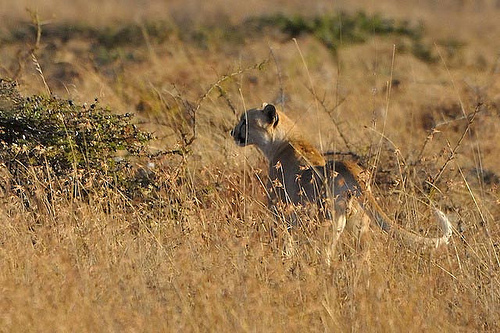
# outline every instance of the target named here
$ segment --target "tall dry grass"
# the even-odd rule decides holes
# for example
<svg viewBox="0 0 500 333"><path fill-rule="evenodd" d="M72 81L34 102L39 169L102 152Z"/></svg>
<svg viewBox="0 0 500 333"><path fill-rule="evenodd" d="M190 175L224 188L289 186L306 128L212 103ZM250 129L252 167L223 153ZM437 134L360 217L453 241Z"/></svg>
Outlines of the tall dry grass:
<svg viewBox="0 0 500 333"><path fill-rule="evenodd" d="M214 38L202 46L172 36L162 43L121 46L115 53L97 53L93 39L44 40L43 32L37 57L44 79L56 94L84 102L98 97L118 112L135 112L141 120L140 126L157 134L156 147L190 151L183 157L174 154L155 161L157 195L151 203L136 202L117 191L105 198L93 197L86 202L49 192L51 183L34 182L29 206L10 186L13 177L2 167L0 217L0 330L6 332L51 331L499 331L500 294L498 241L500 237L498 181L499 103L497 41L488 37L500 28L486 17L496 14L494 2L483 2L484 9L456 1L452 11L428 1L419 6L408 2L383 1L378 8L371 1L339 4L350 11L365 5L370 11L380 9L390 17L425 18L427 38L441 58L431 65L393 48L396 39L375 37L365 43L341 48L335 58L319 41L309 36L299 36L296 43L271 34L249 38L234 44ZM456 233L446 251L417 253L406 249L373 227L362 249L346 234L341 239L334 262L329 267L324 260L325 227L314 222L293 232L294 253L283 257L282 249L289 235L265 208L265 163L256 150L236 148L228 134L235 121L235 113L265 102L277 102L310 133L309 138L326 150L353 151L362 156L365 167L376 168L376 193L383 207L405 227L421 234L435 233L426 204L428 187L425 182L447 164L431 197L451 217ZM79 13L80 20L99 26L115 20L133 20L137 2L112 2L98 14L78 3L73 7L54 1L40 9L42 21L49 18L55 22ZM46 89L30 59L18 68L18 61L27 47L25 42L5 44L0 51L0 70L3 76L17 73L24 94ZM153 2L142 18L156 18L163 9L199 20L198 1L184 5ZM457 57L449 57L441 43L459 25L465 48ZM254 9L251 1L230 12L240 19ZM471 114L479 101L484 105L467 131L467 113ZM25 3L16 2L12 12L17 26ZM277 11L283 4L257 3L261 11ZM217 6L230 8L222 1L215 3L211 20L221 16ZM292 3L285 9L293 14L304 9L300 3ZM192 143L188 142L194 124L197 137ZM458 145L452 160L449 153Z"/></svg>
<svg viewBox="0 0 500 333"><path fill-rule="evenodd" d="M322 231L313 226L306 230L297 230L294 235L297 242L293 256L282 256L283 241L288 235L279 228L271 235L272 219L259 201L241 192L242 173L237 170L218 169L210 166L204 172L168 179L175 171L170 168L160 169L163 198L172 202L154 210L131 206L120 194L103 202L96 199L88 204L75 201L53 203L53 213L47 213L41 201L37 209L27 210L19 198L4 195L2 206L3 228L1 242L2 326L4 331L120 331L212 331L216 330L261 331L375 330L384 331L490 330L497 331L499 290L496 245L499 230L486 215L488 225L481 226L476 207L461 207L463 231L458 233L447 250L438 254L409 252L377 230L372 230L370 239L360 251L346 233L338 249L338 259L329 267L322 256ZM247 176L247 193L260 192L260 184Z"/></svg>

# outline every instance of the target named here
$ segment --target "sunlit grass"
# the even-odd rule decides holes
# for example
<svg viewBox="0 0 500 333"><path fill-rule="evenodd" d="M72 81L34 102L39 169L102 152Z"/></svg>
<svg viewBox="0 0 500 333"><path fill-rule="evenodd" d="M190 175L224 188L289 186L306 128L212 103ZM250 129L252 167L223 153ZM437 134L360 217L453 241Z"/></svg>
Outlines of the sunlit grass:
<svg viewBox="0 0 500 333"><path fill-rule="evenodd" d="M147 11L140 20L133 20L130 7L117 7L112 16L107 5L92 15L77 2L70 12L81 11L84 32L66 36L52 33L68 22L58 16L50 20L40 11L42 33L38 47L34 48L36 30L24 29L29 23L16 23L27 34L21 40L12 39L0 49L0 74L17 78L23 96L46 93L47 87L59 98L80 105L95 98L118 114L134 113L138 128L152 132L157 139L150 143L151 160L131 160L133 177L147 174L151 183L140 195L110 186L105 195L73 196L57 191L59 178L45 166L36 172L26 163L27 184L0 160L0 327L6 331L476 331L500 330L499 231L498 100L500 88L494 55L496 39L479 51L472 32L479 30L486 36L499 27L473 25L478 19L470 7L452 7L470 14L460 27L470 31L450 38L442 21L456 17L440 7L440 20L429 14L421 38L437 60L430 64L394 46L403 41L397 35L367 36L362 44L342 44L335 56L315 34L297 35L294 42L280 30L223 39L225 24L240 25L249 17L272 13L273 4L262 4L261 12L244 11L252 5L244 2L232 17L216 15L222 1L218 1L202 16L195 1L171 5L167 16ZM315 221L289 234L265 207L266 164L256 150L236 147L228 134L242 109L259 106L264 102L275 102L304 128L310 140L327 150L352 151L361 157L361 164L376 171L375 193L384 209L406 228L421 234L435 234L426 203L429 197L450 215L455 231L451 245L443 251L418 253L407 249L373 227L361 249L348 233L342 237L333 263L328 265L323 257L328 227ZM384 18L417 22L412 3L403 4L380 14ZM304 10L298 1L285 9L285 14L313 17L324 12L319 9ZM201 39L182 36L182 22L191 22L193 31L202 31ZM167 34L150 28L149 22L168 22ZM282 255L290 236L294 244L292 255ZM467 122L480 102L482 106L467 132ZM52 1L53 12L75 16ZM428 183L445 164L445 170L434 185ZM343 4L353 14L361 8ZM464 44L450 51L457 39ZM29 52L34 51L38 69ZM458 144L452 160L449 155ZM197 21L206 14L206 22Z"/></svg>

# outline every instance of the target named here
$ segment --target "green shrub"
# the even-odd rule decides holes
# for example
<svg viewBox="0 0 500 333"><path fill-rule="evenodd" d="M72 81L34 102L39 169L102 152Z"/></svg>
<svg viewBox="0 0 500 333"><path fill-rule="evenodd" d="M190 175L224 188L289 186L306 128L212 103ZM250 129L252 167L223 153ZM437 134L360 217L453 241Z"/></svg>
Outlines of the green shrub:
<svg viewBox="0 0 500 333"><path fill-rule="evenodd" d="M252 17L239 24L232 23L230 19L224 17L212 24L177 24L167 20L147 21L140 23L125 23L115 26L98 28L79 23L64 23L44 25L42 35L44 40L59 39L64 42L74 39L86 39L92 42L91 53L98 65L106 65L122 57L133 59L138 47L147 44L162 44L167 42L172 35L185 42L193 43L202 48L221 45L225 43L244 44L245 38L253 33L261 34L267 29L275 29L289 38L295 38L301 35L311 35L319 40L335 54L342 45L365 42L374 36L397 36L402 45L397 45L400 50L410 52L419 59L426 62L433 62L438 58L431 53L432 46L424 42L424 28L422 24L413 24L406 20L398 20L387 18L377 14L369 15L363 12L354 13L336 12L314 16L274 14ZM37 34L37 26L21 25L13 28L7 35L0 34L0 42L9 43L22 41L31 43ZM450 53L458 50L459 41L448 46ZM130 49L131 44L136 47Z"/></svg>
<svg viewBox="0 0 500 333"><path fill-rule="evenodd" d="M134 181L129 161L133 156L138 158L146 156L147 143L152 139L151 134L141 131L132 123L134 117L130 114L114 114L107 108L102 106L96 101L89 105L78 105L70 100L64 100L51 96L38 95L27 97L21 96L16 87L16 83L8 80L0 80L0 160L13 177L16 186L28 186L33 183L34 174L39 179L56 178L61 186L78 184L79 189L87 192L101 190L101 185L120 188L126 191ZM116 156L120 150L125 157Z"/></svg>
<svg viewBox="0 0 500 333"><path fill-rule="evenodd" d="M363 12L359 12L353 15L341 12L336 14L326 14L314 17L306 17L298 15L292 16L287 16L283 14L279 14L250 18L246 23L251 29L260 32L265 29L272 28L277 29L283 33L289 38L295 38L301 35L311 35L315 37L334 53L344 44L361 43L366 41L373 36L381 36L392 35L404 38L410 42L411 46L407 49L418 58L427 62L431 62L435 60L430 52L430 48L422 42L423 30L423 25L412 25L407 21L399 21L392 19L386 19L379 15L370 16Z"/></svg>
<svg viewBox="0 0 500 333"><path fill-rule="evenodd" d="M174 29L173 25L166 21L149 21L142 23L124 23L112 26L108 26L101 28L91 26L80 23L57 23L44 25L42 31L43 39L48 40L59 39L64 42L78 38L90 40L101 46L109 49L131 44L136 46L145 44L147 39L151 42L160 44L166 41L170 35L174 33ZM11 43L22 41L27 42L31 42L37 33L35 25L19 25L12 28L7 35L1 36L2 42Z"/></svg>

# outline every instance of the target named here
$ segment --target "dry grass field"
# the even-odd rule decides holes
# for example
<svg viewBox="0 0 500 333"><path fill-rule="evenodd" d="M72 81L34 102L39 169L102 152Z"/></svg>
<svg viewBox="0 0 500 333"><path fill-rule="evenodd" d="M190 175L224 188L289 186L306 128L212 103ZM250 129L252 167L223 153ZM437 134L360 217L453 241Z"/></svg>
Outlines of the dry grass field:
<svg viewBox="0 0 500 333"><path fill-rule="evenodd" d="M304 1L153 0L63 1L3 0L0 4L0 78L17 80L21 95L48 94L89 106L96 99L117 114L134 113L137 127L156 136L150 144L151 160L137 159L133 170L151 175L152 183L138 193L125 193L110 185L105 195L96 190L84 198L63 191L64 185L49 167L38 169L22 164L29 181L23 182L0 160L0 332L155 332L159 331L316 332L451 332L500 331L500 19L499 1L444 0L317 1L312 5ZM329 266L324 259L325 226L314 220L288 234L267 210L265 194L266 161L255 148L237 148L229 134L240 112L271 101L307 130L308 138L325 151L354 152L375 177L375 193L382 207L404 227L423 235L437 234L428 205L429 199L448 214L455 230L451 245L438 251L409 250L374 227L362 249L346 234L341 239L334 262ZM283 245L292 236L293 254L283 255Z"/></svg>

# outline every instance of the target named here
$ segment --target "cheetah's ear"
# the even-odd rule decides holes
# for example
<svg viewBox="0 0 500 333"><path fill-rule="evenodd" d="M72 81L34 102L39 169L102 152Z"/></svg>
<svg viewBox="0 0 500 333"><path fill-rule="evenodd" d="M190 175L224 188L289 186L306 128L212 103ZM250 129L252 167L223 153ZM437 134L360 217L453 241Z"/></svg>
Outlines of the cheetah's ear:
<svg viewBox="0 0 500 333"><path fill-rule="evenodd" d="M276 127L278 124L279 120L279 116L278 114L275 106L271 104L266 104L263 110L263 111L267 117L268 122L274 126L272 127Z"/></svg>

